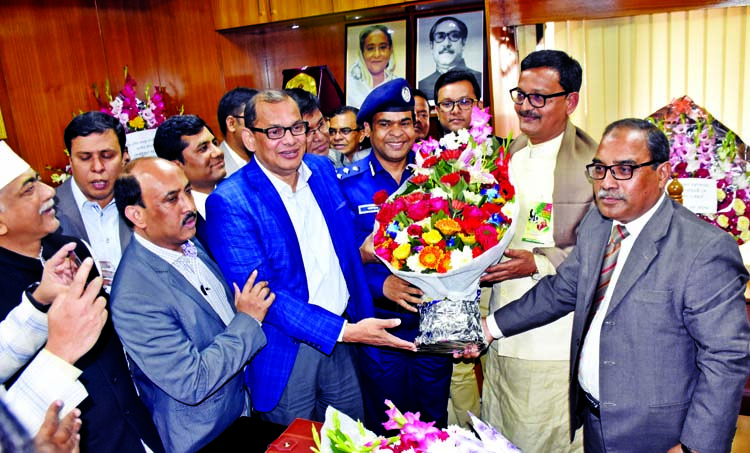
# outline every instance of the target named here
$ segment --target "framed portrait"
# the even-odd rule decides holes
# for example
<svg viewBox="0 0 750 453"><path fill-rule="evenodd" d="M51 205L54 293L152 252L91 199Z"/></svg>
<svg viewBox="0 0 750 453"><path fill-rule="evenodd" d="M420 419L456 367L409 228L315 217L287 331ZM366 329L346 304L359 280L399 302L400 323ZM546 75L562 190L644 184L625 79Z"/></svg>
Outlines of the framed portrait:
<svg viewBox="0 0 750 453"><path fill-rule="evenodd" d="M484 86L485 56L484 14L482 10L471 12L417 18L416 47L416 75L417 87L428 96L430 105L434 105L434 85L441 74L450 70L462 70L471 72L475 77L482 88L481 100L488 88Z"/></svg>
<svg viewBox="0 0 750 453"><path fill-rule="evenodd" d="M359 108L372 89L381 84L395 78L405 78L406 74L407 30L406 20L393 21L346 27L347 43L346 70L346 104Z"/></svg>

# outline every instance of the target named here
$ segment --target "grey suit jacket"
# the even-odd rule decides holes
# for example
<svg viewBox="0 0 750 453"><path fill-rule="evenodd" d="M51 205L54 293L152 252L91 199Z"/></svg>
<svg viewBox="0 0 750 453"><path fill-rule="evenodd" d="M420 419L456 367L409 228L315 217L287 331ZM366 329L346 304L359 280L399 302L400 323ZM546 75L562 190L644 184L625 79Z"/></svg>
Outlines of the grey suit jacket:
<svg viewBox="0 0 750 453"><path fill-rule="evenodd" d="M555 267L559 266L571 251L576 242L576 235L579 224L592 204L593 198L592 186L585 176L585 165L591 163L597 149L598 143L582 130L576 127L569 120L565 130L557 157L554 173L553 202L553 236L555 243L555 247L541 247L534 249L534 253L545 255ZM511 155L525 148L528 144L528 137L524 134L514 139L508 148Z"/></svg>
<svg viewBox="0 0 750 453"><path fill-rule="evenodd" d="M744 383L750 369L750 328L745 310L744 292L748 278L735 241L727 234L705 222L677 203L667 198L637 237L616 284L602 328L600 343L600 393L602 429L608 448L619 451L665 451L681 441L701 453L730 452ZM593 207L581 223L577 246L553 276L544 278L522 298L498 310L494 316L504 335L511 335L545 324L575 310L570 356L570 399L572 432L581 425L577 369L585 322L590 308L612 222Z"/></svg>
<svg viewBox="0 0 750 453"><path fill-rule="evenodd" d="M197 451L219 435L241 415L245 407L246 393L242 368L266 344L266 338L258 322L246 314L238 312L227 327L202 295L171 265L133 240L125 251L114 280L111 295L111 308L114 325L129 356L134 379L151 414L167 451L176 452ZM196 241L200 258L223 283L222 274ZM218 291L224 291L233 310L233 294L225 283Z"/></svg>
<svg viewBox="0 0 750 453"><path fill-rule="evenodd" d="M57 188L55 200L56 208L56 215L60 223L60 227L57 233L75 237L90 243L88 235L79 209L74 198L71 185L75 183L72 177L66 180L61 186ZM120 216L119 223L119 235L121 250L125 250L133 234L131 229L126 224L124 220Z"/></svg>

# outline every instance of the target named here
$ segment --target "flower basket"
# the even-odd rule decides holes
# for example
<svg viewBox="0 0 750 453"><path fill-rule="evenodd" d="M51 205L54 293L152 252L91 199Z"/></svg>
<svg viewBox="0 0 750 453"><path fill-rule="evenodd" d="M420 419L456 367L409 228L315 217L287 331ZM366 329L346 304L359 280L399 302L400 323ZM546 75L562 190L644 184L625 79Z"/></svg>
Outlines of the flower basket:
<svg viewBox="0 0 750 453"><path fill-rule="evenodd" d="M707 111L693 102L687 95L675 100L653 113L648 119L657 125L668 136L670 143L670 163L675 174L686 189L683 195L685 199L684 205L695 212L698 216L731 234L740 245L750 240L750 219L745 207L750 203L750 182L746 157L746 145L737 135L716 119ZM690 199L691 195L699 194L702 186L709 190L703 190L703 197ZM706 179L714 182L705 184Z"/></svg>

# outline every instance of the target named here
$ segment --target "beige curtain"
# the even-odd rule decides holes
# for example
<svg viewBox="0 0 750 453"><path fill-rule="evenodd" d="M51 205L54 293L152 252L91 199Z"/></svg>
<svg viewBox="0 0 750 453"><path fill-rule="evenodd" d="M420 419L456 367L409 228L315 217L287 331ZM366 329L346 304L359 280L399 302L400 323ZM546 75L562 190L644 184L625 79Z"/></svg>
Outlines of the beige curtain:
<svg viewBox="0 0 750 453"><path fill-rule="evenodd" d="M645 117L675 98L687 95L748 142L750 137L750 96L750 7L730 7L599 20L546 23L543 41L537 43L534 26L517 27L516 42L521 58L536 48L558 49L568 52L582 64L584 72L581 102L573 117L574 123L598 139L606 125L615 120L626 117Z"/></svg>

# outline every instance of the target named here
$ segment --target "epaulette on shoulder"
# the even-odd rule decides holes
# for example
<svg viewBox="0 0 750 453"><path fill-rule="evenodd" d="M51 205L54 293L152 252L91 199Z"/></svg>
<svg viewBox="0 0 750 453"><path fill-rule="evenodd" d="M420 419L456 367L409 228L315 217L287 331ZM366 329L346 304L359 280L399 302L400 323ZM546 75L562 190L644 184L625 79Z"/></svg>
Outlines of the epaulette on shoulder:
<svg viewBox="0 0 750 453"><path fill-rule="evenodd" d="M367 165L362 162L355 162L346 166L337 168L336 171L337 177L340 181L362 173L368 168Z"/></svg>

